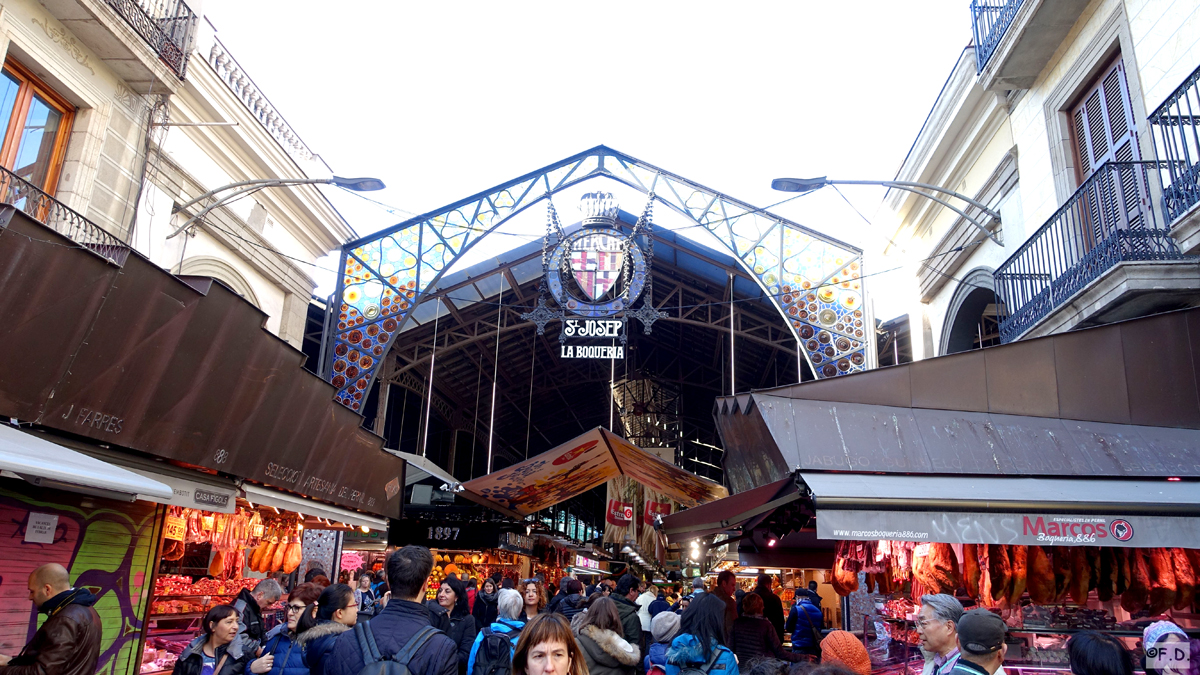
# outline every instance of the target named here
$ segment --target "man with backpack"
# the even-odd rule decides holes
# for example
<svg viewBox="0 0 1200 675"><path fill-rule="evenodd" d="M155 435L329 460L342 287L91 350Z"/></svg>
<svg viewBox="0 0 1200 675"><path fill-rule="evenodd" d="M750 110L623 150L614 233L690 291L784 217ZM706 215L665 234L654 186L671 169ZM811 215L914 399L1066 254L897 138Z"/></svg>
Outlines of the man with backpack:
<svg viewBox="0 0 1200 675"><path fill-rule="evenodd" d="M497 598L498 618L491 625L480 630L472 647L467 666L467 675L510 675L512 671L512 658L525 623L517 618L524 609L524 600L521 593L513 589L501 589Z"/></svg>
<svg viewBox="0 0 1200 675"><path fill-rule="evenodd" d="M324 675L458 675L458 648L450 638L441 631L430 626L430 615L420 603L424 596L429 575L433 567L433 559L428 549L420 546L409 545L393 552L387 560L386 571L391 593L391 600L373 619L339 635L325 662Z"/></svg>

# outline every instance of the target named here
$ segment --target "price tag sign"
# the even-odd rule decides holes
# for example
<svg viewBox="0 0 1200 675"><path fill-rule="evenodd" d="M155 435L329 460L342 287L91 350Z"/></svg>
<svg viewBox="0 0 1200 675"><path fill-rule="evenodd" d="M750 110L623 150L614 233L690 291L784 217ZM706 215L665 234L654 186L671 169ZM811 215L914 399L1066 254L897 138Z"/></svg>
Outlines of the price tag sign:
<svg viewBox="0 0 1200 675"><path fill-rule="evenodd" d="M164 537L170 540L183 541L186 530L186 520L178 516L167 516L164 528Z"/></svg>
<svg viewBox="0 0 1200 675"><path fill-rule="evenodd" d="M261 538L264 532L265 526L260 523L251 526L250 531L250 536L253 538Z"/></svg>
<svg viewBox="0 0 1200 675"><path fill-rule="evenodd" d="M923 543L915 546L913 553L914 557L925 557L929 555L930 547L930 543Z"/></svg>
<svg viewBox="0 0 1200 675"><path fill-rule="evenodd" d="M57 527L58 521L58 515L36 513L30 512L28 516L28 522L23 542L52 544Z"/></svg>

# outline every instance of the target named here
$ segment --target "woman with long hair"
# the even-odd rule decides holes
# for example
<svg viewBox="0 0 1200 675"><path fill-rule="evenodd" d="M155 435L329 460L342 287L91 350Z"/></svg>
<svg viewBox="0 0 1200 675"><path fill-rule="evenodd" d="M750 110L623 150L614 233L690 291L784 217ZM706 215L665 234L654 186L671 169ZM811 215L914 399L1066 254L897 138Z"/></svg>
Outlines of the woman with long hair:
<svg viewBox="0 0 1200 675"><path fill-rule="evenodd" d="M578 634L578 641L585 658L590 675L634 675L640 656L639 648L624 640L624 630L616 604L611 598L600 597L589 609Z"/></svg>
<svg viewBox="0 0 1200 675"><path fill-rule="evenodd" d="M584 655L572 634L566 619L555 613L538 614L527 623L516 646L512 662L514 675L589 675Z"/></svg>
<svg viewBox="0 0 1200 675"><path fill-rule="evenodd" d="M525 579L519 589L523 595L524 605L522 614L519 618L524 621L528 621L540 613L541 613L547 602L541 584L535 579Z"/></svg>
<svg viewBox="0 0 1200 675"><path fill-rule="evenodd" d="M174 667L173 675L200 675L208 667L213 675L239 675L244 673L246 664L253 656L242 651L242 646L238 634L238 611L230 605L218 605L208 611L202 621L202 633L189 644L180 655ZM259 672L266 672L260 666Z"/></svg>
<svg viewBox="0 0 1200 675"><path fill-rule="evenodd" d="M691 665L696 665L709 671L718 670L725 675L740 675L734 653L725 645L724 628L726 603L721 598L709 593L702 593L692 601L681 617L680 633L672 642L667 651L666 675L679 675L681 668Z"/></svg>
<svg viewBox="0 0 1200 675"><path fill-rule="evenodd" d="M472 611L477 627L481 629L488 626L497 620L498 612L497 601L499 588L493 578L488 577L483 580L482 585L476 594L475 602Z"/></svg>
<svg viewBox="0 0 1200 675"><path fill-rule="evenodd" d="M262 672L259 664L267 664L269 675L308 675L308 669L303 660L303 649L298 647L296 640L298 622L307 607L318 600L322 589L311 583L304 583L297 586L287 597L286 603L287 621L280 624L265 635L261 657L251 663L251 672L256 673Z"/></svg>
<svg viewBox="0 0 1200 675"><path fill-rule="evenodd" d="M436 595L437 606L432 610L447 614L450 622L449 636L458 647L459 661L459 674L466 675L469 656L478 631L476 626L475 619L467 610L468 603L466 591L461 580L451 574L443 581Z"/></svg>
<svg viewBox="0 0 1200 675"><path fill-rule="evenodd" d="M312 675L323 675L325 658L332 649L337 636L353 627L357 623L358 603L355 599L353 589L344 584L332 584L324 589L315 603L307 607L297 624L297 646L303 650L305 664Z"/></svg>

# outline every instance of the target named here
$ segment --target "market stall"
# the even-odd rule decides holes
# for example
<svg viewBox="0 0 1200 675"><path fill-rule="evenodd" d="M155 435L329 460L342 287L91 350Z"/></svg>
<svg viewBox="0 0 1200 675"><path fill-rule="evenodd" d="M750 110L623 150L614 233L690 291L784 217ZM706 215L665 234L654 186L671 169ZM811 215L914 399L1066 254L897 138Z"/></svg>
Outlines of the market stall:
<svg viewBox="0 0 1200 675"><path fill-rule="evenodd" d="M268 630L286 619L283 610L287 592L302 580L305 561L326 558L323 551L308 551L315 543L326 542L329 534L335 544L347 530L386 526L386 521L281 493L271 494L262 488L243 486L243 496L212 503L211 510L170 505L162 531L159 562L151 596L141 668L142 675L170 672L178 655L200 631L203 614L216 605L231 604L242 590L251 590L265 578L276 578L286 593L275 605L263 609L264 628ZM320 562L322 571L336 579L337 567Z"/></svg>

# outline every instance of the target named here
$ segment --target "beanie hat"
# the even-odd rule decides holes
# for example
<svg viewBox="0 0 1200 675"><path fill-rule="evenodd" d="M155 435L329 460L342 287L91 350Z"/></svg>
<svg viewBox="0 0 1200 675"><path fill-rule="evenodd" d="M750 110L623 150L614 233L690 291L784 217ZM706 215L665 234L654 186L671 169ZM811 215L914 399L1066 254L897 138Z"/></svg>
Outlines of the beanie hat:
<svg viewBox="0 0 1200 675"><path fill-rule="evenodd" d="M1143 635L1143 645L1146 647L1154 646L1159 641L1168 634L1176 634L1181 636L1185 642L1190 639L1184 631L1177 625L1168 621L1158 621L1145 628Z"/></svg>
<svg viewBox="0 0 1200 675"><path fill-rule="evenodd" d="M674 612L668 611L662 611L655 615L651 622L651 631L654 641L660 643L666 643L671 641L675 637L679 630L680 626L680 616Z"/></svg>
<svg viewBox="0 0 1200 675"><path fill-rule="evenodd" d="M822 652L821 663L840 663L859 675L870 675L871 669L871 662L866 649L862 643L849 632L840 630L830 632L820 643Z"/></svg>

